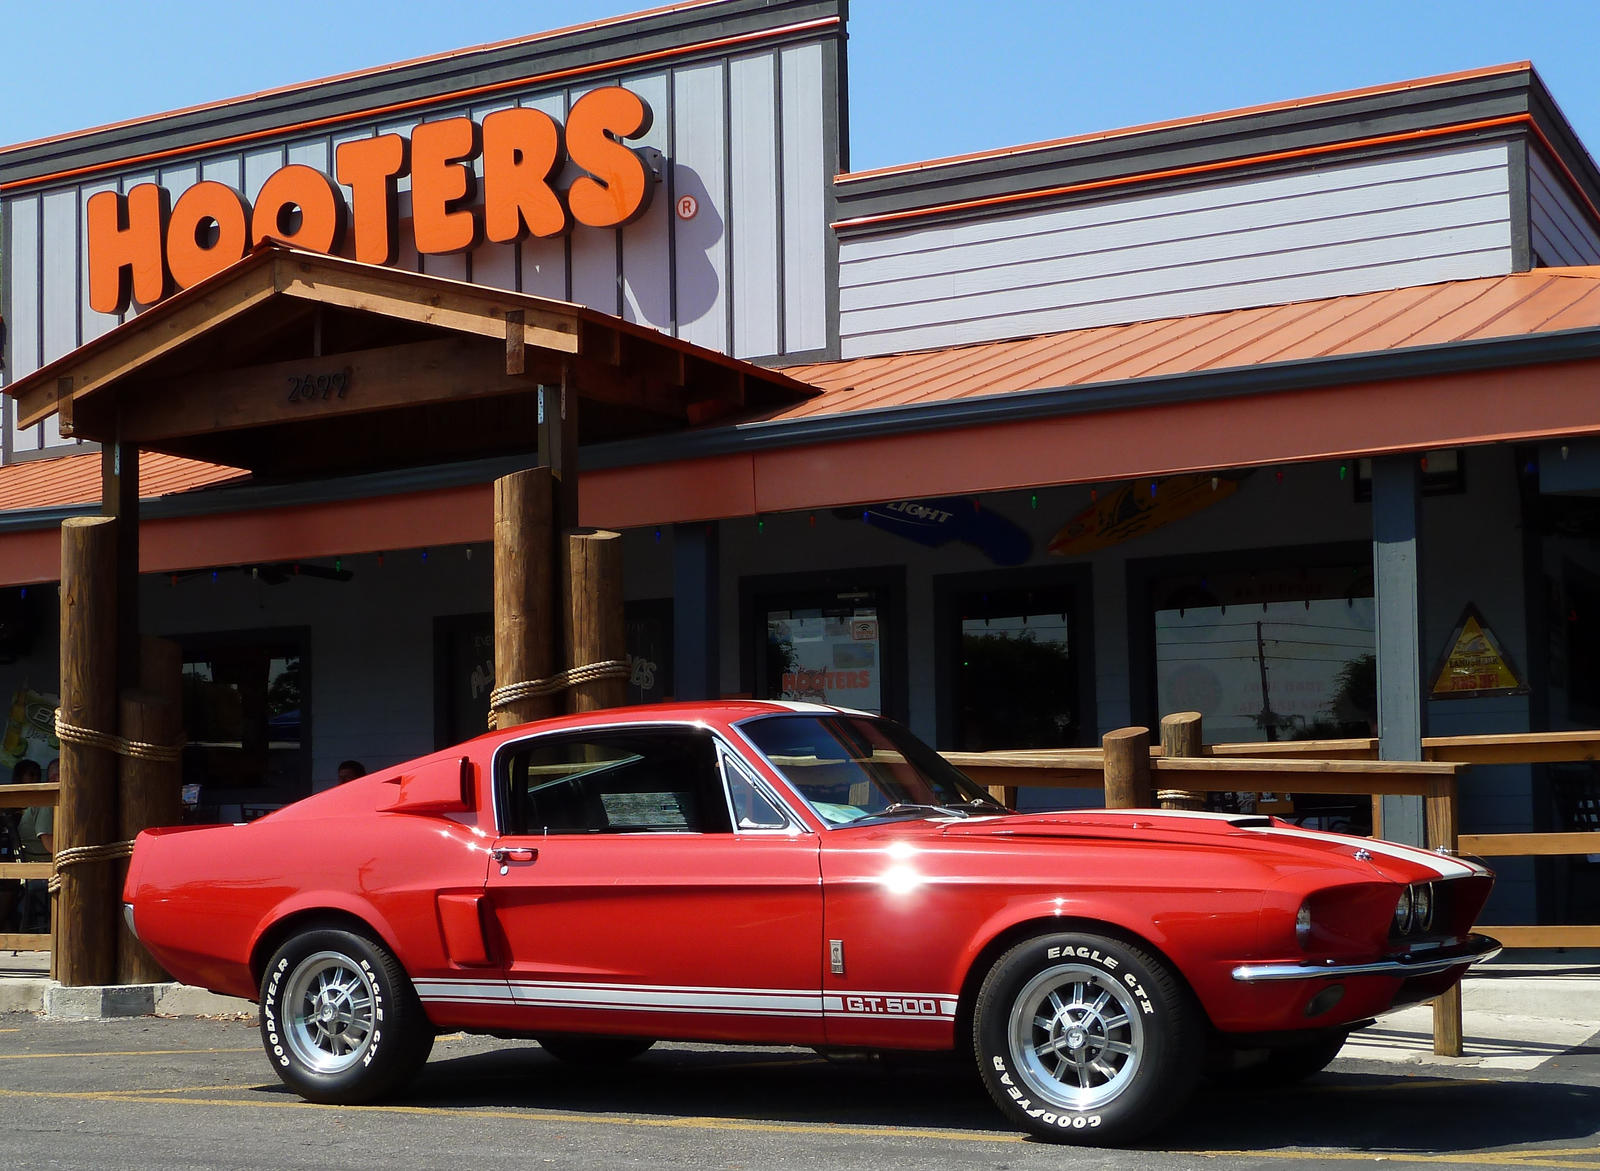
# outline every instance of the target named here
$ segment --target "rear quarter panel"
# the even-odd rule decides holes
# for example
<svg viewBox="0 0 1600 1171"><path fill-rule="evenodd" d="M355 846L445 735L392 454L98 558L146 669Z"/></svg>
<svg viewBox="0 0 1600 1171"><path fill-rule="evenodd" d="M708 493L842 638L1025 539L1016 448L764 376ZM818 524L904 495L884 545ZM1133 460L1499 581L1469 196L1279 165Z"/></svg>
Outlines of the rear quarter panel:
<svg viewBox="0 0 1600 1171"><path fill-rule="evenodd" d="M254 1000L258 991L251 961L259 944L275 940L274 929L288 919L334 913L355 918L384 943L413 977L462 970L446 953L438 910L438 896L459 893L481 898L488 857L488 838L466 819L368 811L280 814L243 825L148 831L138 838L124 896L134 906L139 939L177 980Z"/></svg>

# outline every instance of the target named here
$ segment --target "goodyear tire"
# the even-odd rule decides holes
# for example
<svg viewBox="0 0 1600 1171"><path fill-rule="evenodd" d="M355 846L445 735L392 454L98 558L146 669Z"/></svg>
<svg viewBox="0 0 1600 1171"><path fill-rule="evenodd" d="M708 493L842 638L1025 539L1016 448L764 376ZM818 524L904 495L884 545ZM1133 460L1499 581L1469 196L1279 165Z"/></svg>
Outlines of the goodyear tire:
<svg viewBox="0 0 1600 1171"><path fill-rule="evenodd" d="M542 1048L554 1058L568 1064L594 1068L617 1064L637 1058L654 1046L655 1039L565 1034L553 1034L536 1038Z"/></svg>
<svg viewBox="0 0 1600 1171"><path fill-rule="evenodd" d="M320 928L293 936L276 951L264 972L260 994L260 1031L267 1054L280 1079L292 1090L311 1102L350 1105L373 1101L394 1091L418 1071L432 1049L433 1031L412 986L395 958L379 942L343 929Z"/></svg>
<svg viewBox="0 0 1600 1171"><path fill-rule="evenodd" d="M993 1099L1013 1121L1034 1135L1059 1142L1108 1146L1128 1142L1161 1125L1189 1096L1197 1079L1204 1045L1200 1013L1185 986L1157 959L1128 943L1096 935L1060 933L1029 939L1006 952L986 975L974 1007L974 1044L981 1075Z"/></svg>

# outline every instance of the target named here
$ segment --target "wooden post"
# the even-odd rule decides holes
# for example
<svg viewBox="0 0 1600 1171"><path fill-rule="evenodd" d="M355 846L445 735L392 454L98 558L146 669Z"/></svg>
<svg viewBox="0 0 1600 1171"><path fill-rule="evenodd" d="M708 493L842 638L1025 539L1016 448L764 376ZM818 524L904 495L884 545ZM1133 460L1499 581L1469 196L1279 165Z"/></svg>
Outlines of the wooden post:
<svg viewBox="0 0 1600 1171"><path fill-rule="evenodd" d="M586 530L567 534L565 545L567 603L564 608L566 657L568 668L626 659L622 590L622 547L620 535L614 532ZM573 685L567 692L566 710L573 713L623 705L627 699L627 676L620 675Z"/></svg>
<svg viewBox="0 0 1600 1171"><path fill-rule="evenodd" d="M1163 756L1177 758L1197 757L1202 755L1202 715L1197 711L1170 714L1161 720L1160 733ZM1157 798L1162 809L1193 810L1205 809L1204 793L1170 788L1157 788Z"/></svg>
<svg viewBox="0 0 1600 1171"><path fill-rule="evenodd" d="M1435 850L1446 849L1453 853L1459 847L1457 809L1458 786L1455 776L1430 781L1424 798L1427 847ZM1463 1031L1461 987L1459 982L1433 1001L1434 1033L1434 1051L1436 1055L1459 1057L1463 1052Z"/></svg>
<svg viewBox="0 0 1600 1171"><path fill-rule="evenodd" d="M182 649L175 641L145 637L140 640L139 688L122 693L120 712L122 736L131 740L176 747L182 738L181 683ZM133 840L141 830L155 826L181 823L181 760L164 761L126 757L120 760L119 787L119 840ZM169 978L119 918L117 980L124 984L160 982ZM125 880L127 863L119 863L119 880Z"/></svg>
<svg viewBox="0 0 1600 1171"><path fill-rule="evenodd" d="M1107 808L1148 808L1152 805L1150 772L1149 731L1146 727L1128 727L1107 732L1103 738L1105 803Z"/></svg>
<svg viewBox="0 0 1600 1171"><path fill-rule="evenodd" d="M556 550L552 528L554 481L548 466L518 471L494 481L494 615L496 684L502 686L544 679L553 674L560 659L555 646L558 628L553 587L553 562ZM501 728L554 715L561 710L559 696L544 695L512 700L496 712L496 725Z"/></svg>
<svg viewBox="0 0 1600 1171"><path fill-rule="evenodd" d="M117 714L117 602L118 520L110 517L73 517L63 521L60 638L61 716L65 724L98 732L112 732ZM53 908L53 975L66 986L111 984L116 970L116 923L120 909L114 866L105 861L88 861L62 869L60 887ZM54 842L57 853L75 847L107 845L115 839L117 812L115 754L104 748L87 746L62 737L60 759L60 790Z"/></svg>

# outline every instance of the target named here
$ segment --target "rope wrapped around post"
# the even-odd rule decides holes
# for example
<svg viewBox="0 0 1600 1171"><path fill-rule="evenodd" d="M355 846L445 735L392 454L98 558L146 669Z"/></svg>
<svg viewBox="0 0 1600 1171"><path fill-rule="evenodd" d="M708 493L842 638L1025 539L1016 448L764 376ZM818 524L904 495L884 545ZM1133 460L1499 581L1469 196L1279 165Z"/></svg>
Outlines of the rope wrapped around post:
<svg viewBox="0 0 1600 1171"><path fill-rule="evenodd" d="M56 708L54 725L58 739L110 751L119 755L159 761L176 761L181 759L183 744L163 745L140 741L133 741L113 734L94 731L72 725L64 721L60 709Z"/></svg>
<svg viewBox="0 0 1600 1171"><path fill-rule="evenodd" d="M60 740L102 749L124 756L160 761L178 761L184 744L164 745L132 740L116 735L79 727L63 720L61 709L57 708L54 714L54 725L57 736ZM53 894L61 888L61 872L68 867L91 862L108 861L131 856L134 844L131 839L119 842L66 848L56 853L53 860L53 873L47 882L48 890Z"/></svg>
<svg viewBox="0 0 1600 1171"><path fill-rule="evenodd" d="M491 731L496 729L499 710L521 699L557 693L579 684L610 678L627 677L631 670L626 660L607 660L573 667L539 680L524 681L493 688L489 703L488 726Z"/></svg>
<svg viewBox="0 0 1600 1171"><path fill-rule="evenodd" d="M131 856L134 844L132 840L96 846L83 846L66 848L58 852L53 859L54 870L47 882L47 890L53 894L61 888L61 872L69 866L98 861L108 861Z"/></svg>

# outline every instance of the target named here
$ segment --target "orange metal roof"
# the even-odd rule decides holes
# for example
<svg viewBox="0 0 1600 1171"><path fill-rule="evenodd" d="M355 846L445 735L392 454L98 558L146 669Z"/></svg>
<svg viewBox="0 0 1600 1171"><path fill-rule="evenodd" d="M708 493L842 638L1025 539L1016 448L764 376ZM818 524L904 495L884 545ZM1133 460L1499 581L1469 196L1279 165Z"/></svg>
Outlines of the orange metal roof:
<svg viewBox="0 0 1600 1171"><path fill-rule="evenodd" d="M825 392L768 416L774 419L812 418L878 408L914 406L1020 392L1377 352L1600 326L1600 266L1550 269L1318 300L1092 328L1026 338L790 367L784 372Z"/></svg>
<svg viewBox="0 0 1600 1171"><path fill-rule="evenodd" d="M0 511L45 508L98 502L101 498L101 458L98 451L52 458L32 459L0 467ZM145 453L140 464L141 498L148 499L215 485L249 475L241 470L157 453Z"/></svg>

